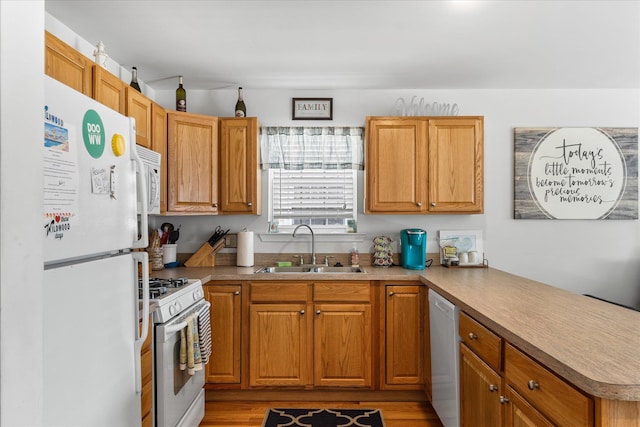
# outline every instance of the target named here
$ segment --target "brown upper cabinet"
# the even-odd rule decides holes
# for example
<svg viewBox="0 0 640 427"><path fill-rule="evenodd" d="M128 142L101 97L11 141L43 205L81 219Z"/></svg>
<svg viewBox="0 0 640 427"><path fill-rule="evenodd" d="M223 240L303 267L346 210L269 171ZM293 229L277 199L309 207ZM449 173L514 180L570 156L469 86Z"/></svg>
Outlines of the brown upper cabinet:
<svg viewBox="0 0 640 427"><path fill-rule="evenodd" d="M151 107L152 101L132 87L126 85L126 115L135 119L136 125L136 143L147 148L151 149L151 143L152 139L151 134L152 123L151 118Z"/></svg>
<svg viewBox="0 0 640 427"><path fill-rule="evenodd" d="M119 78L100 66L93 66L93 98L99 102L122 114L126 114L126 84Z"/></svg>
<svg viewBox="0 0 640 427"><path fill-rule="evenodd" d="M218 118L214 117L190 113L171 111L167 113L167 129L168 201L167 212L177 212L183 214L217 214L219 209L218 188Z"/></svg>
<svg viewBox="0 0 640 427"><path fill-rule="evenodd" d="M45 30L45 74L61 82L90 97L93 95L92 84L92 69L95 64L86 57L50 33Z"/></svg>
<svg viewBox="0 0 640 427"><path fill-rule="evenodd" d="M478 213L483 213L483 117L366 117L366 191L365 213L374 214Z"/></svg>
<svg viewBox="0 0 640 427"><path fill-rule="evenodd" d="M259 168L258 131L259 125L256 117L247 118L220 118L220 185L221 213L226 214L248 214L261 215L261 174Z"/></svg>
<svg viewBox="0 0 640 427"><path fill-rule="evenodd" d="M152 101L151 108L151 137L151 149L156 152L160 153L161 157L160 176L160 212L164 214L167 210L167 112L163 107Z"/></svg>

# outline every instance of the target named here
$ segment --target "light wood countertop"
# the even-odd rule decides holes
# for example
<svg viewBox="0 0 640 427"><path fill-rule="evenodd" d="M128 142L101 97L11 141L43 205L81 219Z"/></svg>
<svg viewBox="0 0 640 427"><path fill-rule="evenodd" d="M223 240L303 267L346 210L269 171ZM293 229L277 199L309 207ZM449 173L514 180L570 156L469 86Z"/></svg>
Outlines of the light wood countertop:
<svg viewBox="0 0 640 427"><path fill-rule="evenodd" d="M565 379L589 394L606 399L640 401L640 313L491 268L456 268L432 267L425 270L408 270L398 267L384 268L365 266L366 274L325 274L311 273L295 274L291 273L281 274L272 273L254 274L258 267L243 267L221 266L201 268L177 268L151 272L152 277L179 277L200 278L204 284L211 280L239 281L282 280L349 280L420 281L447 298L461 309Z"/></svg>
<svg viewBox="0 0 640 427"><path fill-rule="evenodd" d="M640 401L640 313L601 301L493 269L456 269L435 268L425 271L424 278L426 284L507 340L573 384L589 394L607 399Z"/></svg>

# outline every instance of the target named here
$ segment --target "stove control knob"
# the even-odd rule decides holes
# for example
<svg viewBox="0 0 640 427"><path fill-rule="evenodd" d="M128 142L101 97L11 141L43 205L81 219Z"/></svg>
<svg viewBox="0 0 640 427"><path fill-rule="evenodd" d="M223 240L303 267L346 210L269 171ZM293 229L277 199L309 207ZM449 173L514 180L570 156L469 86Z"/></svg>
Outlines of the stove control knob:
<svg viewBox="0 0 640 427"><path fill-rule="evenodd" d="M203 292L198 289L193 292L193 300L196 301L202 298L203 298Z"/></svg>
<svg viewBox="0 0 640 427"><path fill-rule="evenodd" d="M169 308L169 313L171 316L175 316L177 312L177 310L175 306L174 305L170 305Z"/></svg>
<svg viewBox="0 0 640 427"><path fill-rule="evenodd" d="M176 301L174 305L176 310L178 311L176 312L178 312L182 311L182 307L179 301Z"/></svg>

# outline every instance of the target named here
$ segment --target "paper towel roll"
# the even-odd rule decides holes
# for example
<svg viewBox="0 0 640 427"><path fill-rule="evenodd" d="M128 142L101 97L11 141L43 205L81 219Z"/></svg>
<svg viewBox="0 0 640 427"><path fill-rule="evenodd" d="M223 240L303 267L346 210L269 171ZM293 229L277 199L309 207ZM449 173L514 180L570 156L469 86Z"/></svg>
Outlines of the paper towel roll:
<svg viewBox="0 0 640 427"><path fill-rule="evenodd" d="M242 231L238 232L237 239L237 266L245 267L249 267L254 265L254 233L249 231Z"/></svg>

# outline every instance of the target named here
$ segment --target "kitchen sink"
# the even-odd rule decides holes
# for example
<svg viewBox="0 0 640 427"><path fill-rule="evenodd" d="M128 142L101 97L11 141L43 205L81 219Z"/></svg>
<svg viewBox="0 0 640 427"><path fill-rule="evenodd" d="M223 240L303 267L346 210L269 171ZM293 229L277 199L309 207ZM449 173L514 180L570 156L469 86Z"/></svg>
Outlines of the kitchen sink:
<svg viewBox="0 0 640 427"><path fill-rule="evenodd" d="M365 269L361 267L348 267L341 266L337 267L322 265L304 265L302 266L292 266L288 267L272 266L265 266L258 269L255 273L312 273L316 274L323 273L366 273Z"/></svg>

